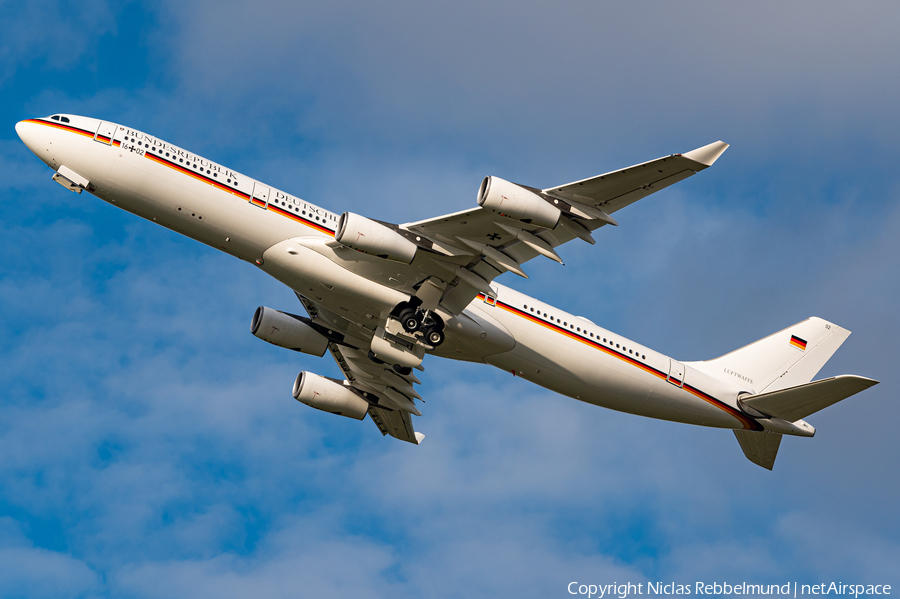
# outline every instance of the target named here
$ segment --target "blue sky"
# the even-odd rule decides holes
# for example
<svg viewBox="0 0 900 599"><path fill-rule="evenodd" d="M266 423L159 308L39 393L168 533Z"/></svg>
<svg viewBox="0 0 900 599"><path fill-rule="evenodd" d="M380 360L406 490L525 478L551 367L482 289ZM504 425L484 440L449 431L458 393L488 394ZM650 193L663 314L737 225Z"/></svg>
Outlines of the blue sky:
<svg viewBox="0 0 900 599"><path fill-rule="evenodd" d="M900 204L895 27L900 11L894 3L762 2L740 7L729 3L461 3L125 2L0 2L0 16L9 26L0 42L0 171L3 175L0 302L0 597L565 597L568 582L825 581L900 584L896 456ZM532 279L500 281L683 360L712 358L814 314L854 331L820 376L853 373L880 379L883 384L808 419L819 429L815 439L785 438L773 473L745 461L731 433L621 415L553 394L493 369L428 359L423 379L424 415L415 425L429 437L420 448L382 438L374 426L316 412L290 399L290 385L300 369L337 376L333 362L283 351L251 337L248 324L257 305L298 311L292 292L247 265L84 195L66 193L14 134L15 121L60 111L127 123L330 209L401 222L469 208L485 174L544 188L723 139L733 145L714 168L616 214L621 226L601 230L597 245L564 247L565 268L546 260L529 266Z"/></svg>

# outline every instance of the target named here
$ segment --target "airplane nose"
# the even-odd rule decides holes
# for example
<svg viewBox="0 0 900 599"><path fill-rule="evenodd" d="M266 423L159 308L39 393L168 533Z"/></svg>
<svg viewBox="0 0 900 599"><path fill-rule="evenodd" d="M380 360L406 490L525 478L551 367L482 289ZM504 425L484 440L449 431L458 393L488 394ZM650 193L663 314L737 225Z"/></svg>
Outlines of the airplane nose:
<svg viewBox="0 0 900 599"><path fill-rule="evenodd" d="M35 138L34 125L25 121L21 121L16 124L15 129L17 134L25 145L34 152L35 150Z"/></svg>

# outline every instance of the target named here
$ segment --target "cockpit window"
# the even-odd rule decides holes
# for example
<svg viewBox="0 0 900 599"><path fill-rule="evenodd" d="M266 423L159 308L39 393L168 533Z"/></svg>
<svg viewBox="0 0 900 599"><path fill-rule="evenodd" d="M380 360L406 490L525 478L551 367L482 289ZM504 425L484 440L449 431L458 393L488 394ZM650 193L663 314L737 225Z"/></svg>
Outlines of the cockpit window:
<svg viewBox="0 0 900 599"><path fill-rule="evenodd" d="M67 117L58 115L52 115L54 116L50 116L51 120L60 121L64 123L69 123L70 121L71 120Z"/></svg>
<svg viewBox="0 0 900 599"><path fill-rule="evenodd" d="M51 117L51 120L55 120L58 121L60 120L60 116L59 115L55 115Z"/></svg>
<svg viewBox="0 0 900 599"><path fill-rule="evenodd" d="M71 120L67 117L64 117L64 116L60 118L61 122L65 123L69 123L70 121Z"/></svg>

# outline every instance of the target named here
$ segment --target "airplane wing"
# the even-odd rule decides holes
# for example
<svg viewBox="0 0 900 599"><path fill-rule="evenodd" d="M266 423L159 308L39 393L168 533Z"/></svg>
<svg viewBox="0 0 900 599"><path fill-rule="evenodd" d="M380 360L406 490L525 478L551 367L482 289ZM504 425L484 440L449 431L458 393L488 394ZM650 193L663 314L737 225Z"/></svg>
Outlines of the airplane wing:
<svg viewBox="0 0 900 599"><path fill-rule="evenodd" d="M422 399L412 386L421 382L410 368L405 374L396 370L390 364L370 359L366 341L356 338L357 331L350 327L340 325L345 320L336 318L325 308L298 294L296 295L310 315L312 322L321 328L338 329L341 334L329 337L328 349L350 385L364 396L369 402L368 414L382 433L415 444L420 443L425 436L415 431L411 419L411 414L422 415L415 405L415 399Z"/></svg>
<svg viewBox="0 0 900 599"><path fill-rule="evenodd" d="M719 156L729 147L726 143L719 141L683 154L676 154L590 178L542 190L548 195L598 209L611 214L644 197L680 181L712 165Z"/></svg>
<svg viewBox="0 0 900 599"><path fill-rule="evenodd" d="M478 293L491 294L489 282L506 271L528 278L521 265L540 254L563 263L555 248L576 238L595 244L591 232L607 224L617 225L611 214L644 197L684 179L712 165L729 145L719 141L684 154L676 154L568 184L539 189L516 185L500 180L499 184L508 185L503 189L525 190L560 211L560 218L553 225L541 224L538 219L515 219L499 210L490 210L482 206L426 220L399 225L398 230L415 236L420 245L425 239L432 251L428 258L439 267L434 274L448 283L441 294L440 305L453 314L459 314ZM479 204L486 186L494 184L486 179L479 194Z"/></svg>
<svg viewBox="0 0 900 599"><path fill-rule="evenodd" d="M377 364L369 359L366 352L331 342L329 350L348 381L354 388L378 399L378 404L370 404L368 414L383 435L390 435L398 439L415 444L419 444L425 436L415 431L411 419L411 414L422 415L414 404L414 398L421 399L413 388L413 384L421 382L411 373L405 376L398 373L387 364Z"/></svg>

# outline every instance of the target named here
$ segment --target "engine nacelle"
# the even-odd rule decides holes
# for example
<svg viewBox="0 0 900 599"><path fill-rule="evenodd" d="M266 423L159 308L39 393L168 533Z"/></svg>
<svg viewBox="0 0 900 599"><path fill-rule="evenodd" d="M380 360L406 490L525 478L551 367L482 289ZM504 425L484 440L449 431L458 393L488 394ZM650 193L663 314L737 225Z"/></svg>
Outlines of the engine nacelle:
<svg viewBox="0 0 900 599"><path fill-rule="evenodd" d="M560 210L536 194L520 186L494 176L488 176L483 181L478 193L477 202L482 208L518 221L552 229L558 224L561 214Z"/></svg>
<svg viewBox="0 0 900 599"><path fill-rule="evenodd" d="M266 307L260 305L254 314L251 326L251 332L260 339L277 346L322 357L327 349L328 339L301 320L296 316Z"/></svg>
<svg viewBox="0 0 900 599"><path fill-rule="evenodd" d="M364 418L370 404L355 393L348 387L336 381L305 371L299 374L294 383L292 393L293 397L298 401L316 409L360 420Z"/></svg>
<svg viewBox="0 0 900 599"><path fill-rule="evenodd" d="M413 262L417 249L417 245L393 230L381 224L354 213L344 212L340 218L335 236L335 240L347 247L367 254L407 264Z"/></svg>

